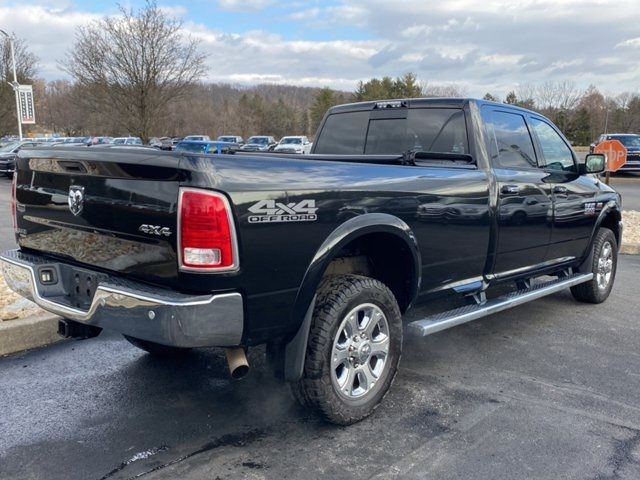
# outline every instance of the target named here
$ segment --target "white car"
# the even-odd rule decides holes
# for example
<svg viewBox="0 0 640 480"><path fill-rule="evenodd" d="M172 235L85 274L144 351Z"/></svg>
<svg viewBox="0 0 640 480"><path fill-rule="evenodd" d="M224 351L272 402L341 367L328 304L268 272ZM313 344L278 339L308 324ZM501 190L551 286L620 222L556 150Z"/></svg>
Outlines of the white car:
<svg viewBox="0 0 640 480"><path fill-rule="evenodd" d="M284 136L280 141L276 147L274 148L274 152L286 153L303 154L309 154L311 149L311 144L306 136Z"/></svg>
<svg viewBox="0 0 640 480"><path fill-rule="evenodd" d="M143 144L142 140L138 137L117 137L113 139L111 143L115 145L141 145Z"/></svg>
<svg viewBox="0 0 640 480"><path fill-rule="evenodd" d="M184 137L183 141L210 141L210 137L206 135L191 135Z"/></svg>

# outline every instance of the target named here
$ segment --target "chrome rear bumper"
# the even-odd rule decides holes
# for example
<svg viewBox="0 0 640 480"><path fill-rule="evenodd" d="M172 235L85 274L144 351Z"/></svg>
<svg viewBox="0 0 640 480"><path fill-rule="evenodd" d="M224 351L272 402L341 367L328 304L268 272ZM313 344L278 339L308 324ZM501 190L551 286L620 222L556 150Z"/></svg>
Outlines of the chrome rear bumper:
<svg viewBox="0 0 640 480"><path fill-rule="evenodd" d="M69 302L70 286L64 271L75 267L40 256L11 249L0 256L0 262L5 279L11 289L34 302L45 310L71 320L115 331L137 338L172 346L187 347L218 346L236 346L241 343L243 331L243 300L241 294L235 292L210 295L187 295L100 273L99 280L89 307L85 309L74 307ZM57 285L43 285L39 276L42 269L54 269L57 273Z"/></svg>

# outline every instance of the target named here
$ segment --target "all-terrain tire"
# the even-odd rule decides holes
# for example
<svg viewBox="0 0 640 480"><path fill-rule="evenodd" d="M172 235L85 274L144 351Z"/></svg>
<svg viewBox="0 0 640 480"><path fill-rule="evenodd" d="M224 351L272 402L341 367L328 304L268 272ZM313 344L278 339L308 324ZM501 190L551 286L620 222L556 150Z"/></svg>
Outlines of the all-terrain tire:
<svg viewBox="0 0 640 480"><path fill-rule="evenodd" d="M130 343L138 348L143 350L154 356L167 358L180 356L186 354L191 349L185 348L169 346L164 345L153 342L132 337L127 335L122 336Z"/></svg>
<svg viewBox="0 0 640 480"><path fill-rule="evenodd" d="M597 233L592 246L591 265L584 270L586 272L590 271L594 274L593 279L587 282L571 287L571 292L574 298L581 302L598 304L603 302L608 298L614 283L617 267L618 247L614 233L609 228L600 228Z"/></svg>
<svg viewBox="0 0 640 480"><path fill-rule="evenodd" d="M396 299L388 287L376 279L355 275L336 275L325 278L318 291L309 336L302 379L291 384L292 393L301 404L314 408L328 421L340 425L348 425L360 421L372 413L380 403L394 380L402 348L402 318ZM332 359L340 342L349 343L349 348L358 345L359 349L353 354L359 358L350 364L354 374L355 382L341 391L335 363L332 368ZM378 376L369 376L362 386L358 380L366 367L369 374L383 357L384 359ZM372 312L369 318L363 312L362 323L346 325L347 319L360 318L360 307ZM386 356L376 356L372 353L380 350L383 343L388 346ZM369 322L374 322L373 318L379 319L371 335L367 334ZM338 364L337 369L348 368L350 359L343 364ZM367 356L367 350L363 348L366 343L370 345L371 356ZM358 397L354 394L358 389L366 391ZM353 334L353 338L360 335L356 341L346 334L347 330Z"/></svg>

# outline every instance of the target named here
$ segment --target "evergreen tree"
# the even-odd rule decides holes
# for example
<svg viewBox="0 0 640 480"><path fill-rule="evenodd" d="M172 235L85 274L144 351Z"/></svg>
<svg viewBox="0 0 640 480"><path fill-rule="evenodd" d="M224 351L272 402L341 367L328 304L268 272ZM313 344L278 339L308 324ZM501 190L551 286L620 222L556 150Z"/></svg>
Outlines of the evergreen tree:
<svg viewBox="0 0 640 480"><path fill-rule="evenodd" d="M311 130L315 132L319 126L327 110L333 106L339 104L342 97L333 90L327 87L320 90L316 95L310 111Z"/></svg>

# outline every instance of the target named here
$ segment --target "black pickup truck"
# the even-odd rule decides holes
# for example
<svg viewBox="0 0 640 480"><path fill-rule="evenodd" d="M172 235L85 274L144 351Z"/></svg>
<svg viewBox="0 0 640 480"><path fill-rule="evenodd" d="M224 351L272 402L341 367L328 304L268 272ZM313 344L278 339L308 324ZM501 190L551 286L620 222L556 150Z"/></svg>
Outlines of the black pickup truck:
<svg viewBox="0 0 640 480"><path fill-rule="evenodd" d="M295 397L334 423L351 424L370 414L392 384L401 353L403 333L402 315L417 303L443 296L451 300L450 309L407 324L405 331L424 336L570 287L577 301L596 303L606 300L613 285L622 230L620 195L591 175L603 171L605 156L594 153L581 162L557 128L540 114L511 106L469 99L412 99L342 105L329 110L320 126L311 155L295 157L263 154L209 155L136 150L36 149L21 151L14 180L13 207L18 248L1 256L5 279L14 290L61 317L60 334L86 338L108 328L122 333L131 343L155 355L172 355L194 347L225 346L232 375L239 376L248 370L245 350L265 343L268 361L278 375L291 383Z"/></svg>

